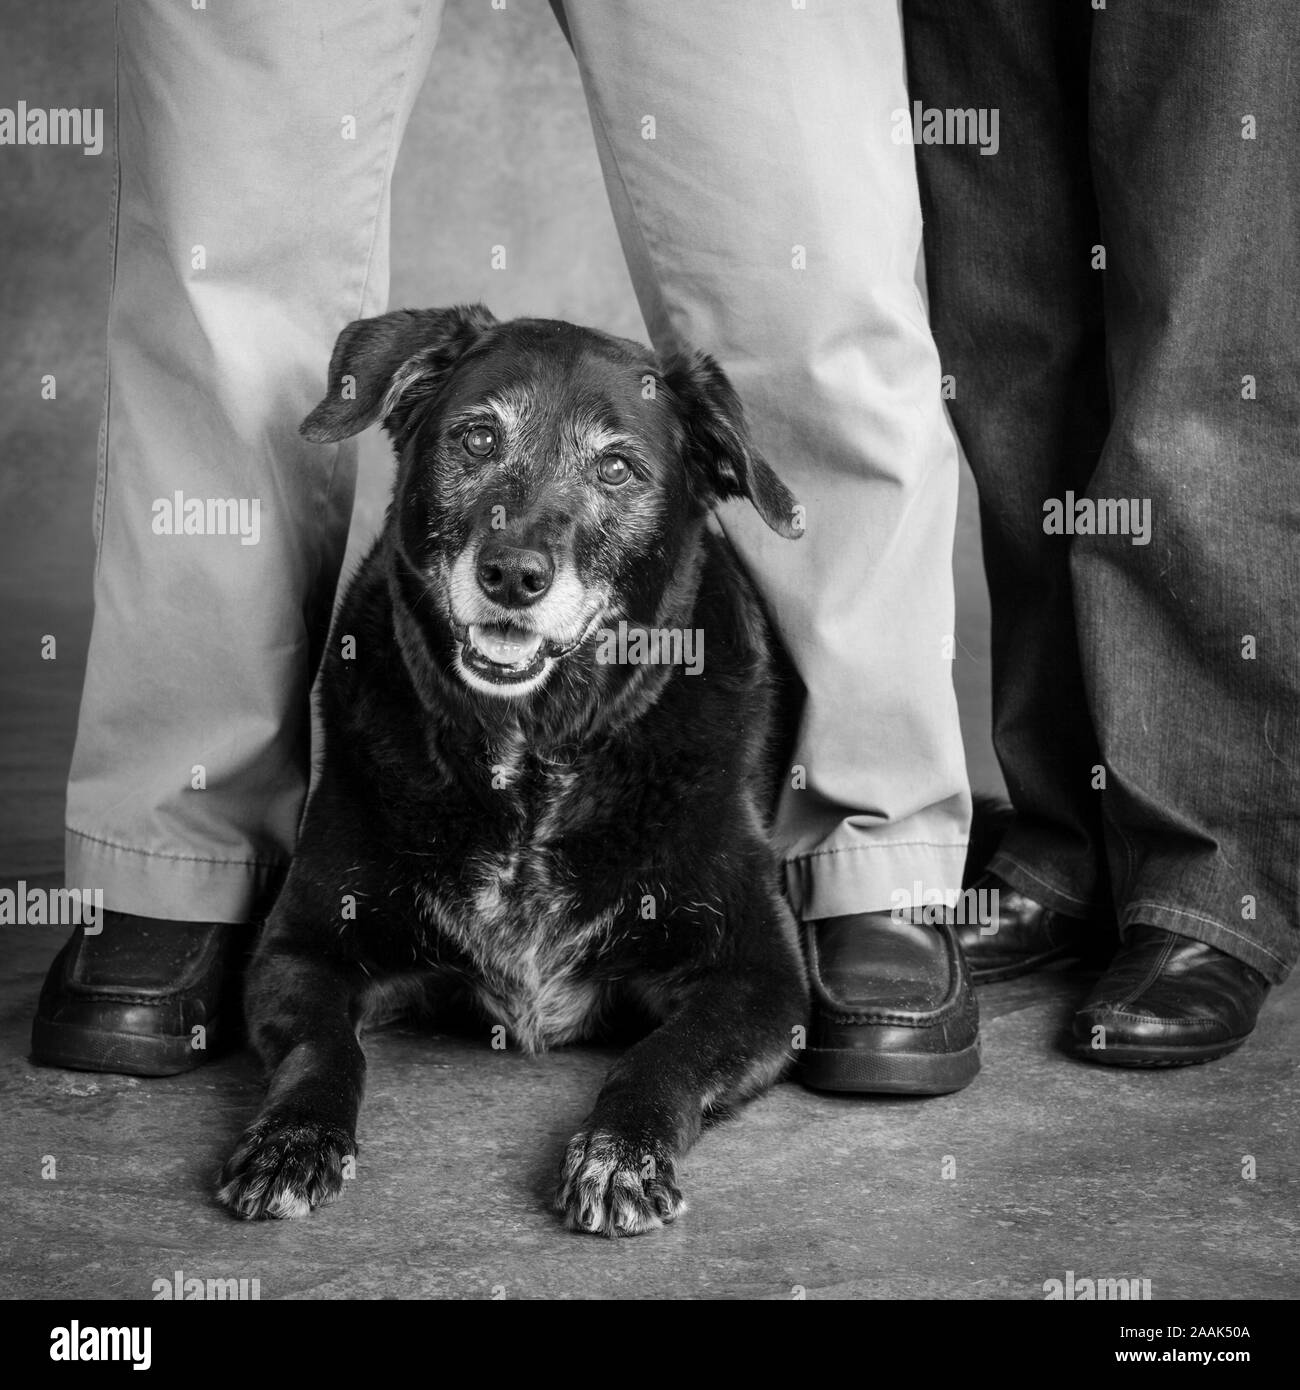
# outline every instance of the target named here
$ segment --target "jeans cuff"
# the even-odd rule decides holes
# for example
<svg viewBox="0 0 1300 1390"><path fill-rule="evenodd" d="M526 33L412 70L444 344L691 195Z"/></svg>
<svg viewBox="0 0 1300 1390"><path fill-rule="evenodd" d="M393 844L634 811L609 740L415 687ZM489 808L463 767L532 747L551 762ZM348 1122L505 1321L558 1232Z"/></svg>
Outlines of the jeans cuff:
<svg viewBox="0 0 1300 1390"><path fill-rule="evenodd" d="M1093 905L1088 899L1081 897L1029 868L1017 859L999 850L989 860L986 869L1018 892L1065 916L1082 920L1090 915Z"/></svg>
<svg viewBox="0 0 1300 1390"><path fill-rule="evenodd" d="M1144 900L1129 903L1121 913L1120 924L1121 940L1129 927L1139 924L1160 928L1210 945L1255 969L1272 984L1281 984L1287 977L1296 959L1294 951L1283 957L1261 944L1257 935L1249 937L1216 919L1180 908Z"/></svg>

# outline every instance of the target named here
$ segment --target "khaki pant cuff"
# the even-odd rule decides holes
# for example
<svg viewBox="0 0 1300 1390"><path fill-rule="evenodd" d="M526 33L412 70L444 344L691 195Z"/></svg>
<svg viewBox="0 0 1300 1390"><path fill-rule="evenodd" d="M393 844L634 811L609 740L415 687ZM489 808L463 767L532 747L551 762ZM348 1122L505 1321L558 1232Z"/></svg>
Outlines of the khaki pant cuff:
<svg viewBox="0 0 1300 1390"><path fill-rule="evenodd" d="M967 845L905 842L819 851L786 860L786 893L799 920L813 920L887 910L905 905L899 895L906 894L908 905L939 900L941 893L950 900L960 894Z"/></svg>
<svg viewBox="0 0 1300 1390"><path fill-rule="evenodd" d="M65 835L65 882L67 886L102 890L104 906L109 910L163 920L236 924L248 922L267 908L288 864L282 863L175 857L106 842L69 828Z"/></svg>

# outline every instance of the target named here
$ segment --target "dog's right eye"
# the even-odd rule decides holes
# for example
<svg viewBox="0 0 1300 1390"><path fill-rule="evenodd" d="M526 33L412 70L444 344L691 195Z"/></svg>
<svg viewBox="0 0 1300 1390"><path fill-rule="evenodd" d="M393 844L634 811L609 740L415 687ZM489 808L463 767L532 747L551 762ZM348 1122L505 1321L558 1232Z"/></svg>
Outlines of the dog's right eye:
<svg viewBox="0 0 1300 1390"><path fill-rule="evenodd" d="M475 457L482 458L492 454L496 447L496 433L489 427L480 425L470 427L462 437L462 445L466 452Z"/></svg>

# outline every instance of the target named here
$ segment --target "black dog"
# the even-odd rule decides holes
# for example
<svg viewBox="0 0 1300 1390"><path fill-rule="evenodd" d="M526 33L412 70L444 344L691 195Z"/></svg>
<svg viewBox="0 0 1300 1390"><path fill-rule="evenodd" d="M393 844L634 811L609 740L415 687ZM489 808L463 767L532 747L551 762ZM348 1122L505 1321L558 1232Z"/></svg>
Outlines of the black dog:
<svg viewBox="0 0 1300 1390"><path fill-rule="evenodd" d="M793 539L801 530L794 500L749 443L737 398L717 365L702 353L661 363L638 345L550 320L497 321L482 307L391 313L346 327L331 357L328 394L301 427L309 440L338 441L382 419L400 461L385 527L341 605L322 678L325 757L291 870L253 959L246 995L251 1039L272 1075L266 1103L223 1169L220 1200L239 1217L296 1217L338 1194L354 1138L366 1064L356 1034L374 986L405 976L426 999L470 1003L530 1052L599 1033L606 1021L630 1009L654 1027L617 1062L564 1158L556 1201L572 1228L613 1235L638 1233L672 1220L684 1209L674 1166L709 1117L761 1092L781 1074L807 1009L803 961L759 812L771 697L765 615L727 545L706 527L717 498L747 497L772 529Z"/></svg>

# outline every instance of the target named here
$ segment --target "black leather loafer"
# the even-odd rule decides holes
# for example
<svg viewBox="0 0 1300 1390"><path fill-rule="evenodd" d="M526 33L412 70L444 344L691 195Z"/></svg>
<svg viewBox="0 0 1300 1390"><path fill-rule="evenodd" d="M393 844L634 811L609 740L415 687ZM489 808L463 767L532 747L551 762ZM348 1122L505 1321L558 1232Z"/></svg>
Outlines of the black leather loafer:
<svg viewBox="0 0 1300 1390"><path fill-rule="evenodd" d="M100 932L91 936L79 927L57 955L48 972L33 1025L31 1059L36 1065L150 1076L173 1075L191 1070L210 1058L229 1030L220 1008L225 995L236 1013L231 975L240 962L246 931L236 926L165 921L105 911Z"/></svg>
<svg viewBox="0 0 1300 1390"><path fill-rule="evenodd" d="M1104 1065L1151 1068L1183 1066L1217 1059L1237 1049L1252 1032L1270 985L1264 976L1246 964L1207 944L1163 929L1139 924L1130 928L1124 944L1073 1020L1074 1054Z"/></svg>
<svg viewBox="0 0 1300 1390"><path fill-rule="evenodd" d="M1032 972L1054 961L1084 954L1089 924L1082 920L1065 916L1014 889L987 871L976 879L967 893L988 893L990 898L972 897L967 902L996 902L997 908L988 921L966 920L955 929L969 968L972 982L977 985L1012 979Z"/></svg>
<svg viewBox="0 0 1300 1390"><path fill-rule="evenodd" d="M978 1008L955 934L950 924L923 925L883 912L833 918L804 924L805 945L813 996L813 1020L807 1047L799 1055L800 1079L810 1088L835 1091L936 1095L960 1090L972 1081L980 1067Z"/></svg>

